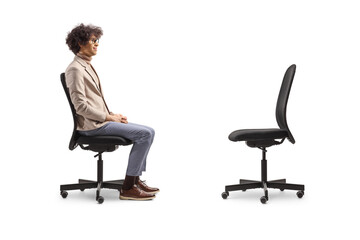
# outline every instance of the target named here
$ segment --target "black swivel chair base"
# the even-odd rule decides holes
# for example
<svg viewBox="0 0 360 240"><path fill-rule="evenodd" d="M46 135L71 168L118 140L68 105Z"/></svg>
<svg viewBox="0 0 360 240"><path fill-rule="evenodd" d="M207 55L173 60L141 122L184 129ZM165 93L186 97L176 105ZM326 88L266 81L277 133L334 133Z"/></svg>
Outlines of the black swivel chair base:
<svg viewBox="0 0 360 240"><path fill-rule="evenodd" d="M292 184L286 183L286 179L282 179L269 181L267 179L267 171L266 148L261 148L263 156L261 163L261 170L262 180L260 181L240 179L240 184L232 185L225 186L225 192L222 193L222 198L227 199L230 191L236 191L240 190L245 191L249 189L263 188L264 192L264 196L260 198L261 203L265 204L269 200L268 193L268 188L280 189L281 191L288 190L298 190L297 195L298 198L302 198L304 195L305 186L298 184Z"/></svg>
<svg viewBox="0 0 360 240"><path fill-rule="evenodd" d="M95 157L98 157L97 166L97 181L79 179L79 183L75 184L72 184L60 185L60 193L63 198L66 198L68 194L69 193L65 190L79 190L83 191L87 189L97 188L96 195L96 201L100 204L104 202L104 199L100 194L101 189L104 188L121 190L124 180L103 181L103 166L102 153L98 153Z"/></svg>

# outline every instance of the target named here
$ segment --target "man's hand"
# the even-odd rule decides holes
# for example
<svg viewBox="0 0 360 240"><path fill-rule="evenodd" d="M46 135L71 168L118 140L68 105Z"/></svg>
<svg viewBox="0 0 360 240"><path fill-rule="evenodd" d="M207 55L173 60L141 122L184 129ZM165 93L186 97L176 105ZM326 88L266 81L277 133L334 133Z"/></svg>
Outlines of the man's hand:
<svg viewBox="0 0 360 240"><path fill-rule="evenodd" d="M127 117L120 114L116 114L121 118L121 122L127 124L128 123L127 118Z"/></svg>
<svg viewBox="0 0 360 240"><path fill-rule="evenodd" d="M127 124L128 123L127 118L128 117L121 115L123 114L118 114L110 113L110 115L107 115L106 120L107 121L119 122Z"/></svg>

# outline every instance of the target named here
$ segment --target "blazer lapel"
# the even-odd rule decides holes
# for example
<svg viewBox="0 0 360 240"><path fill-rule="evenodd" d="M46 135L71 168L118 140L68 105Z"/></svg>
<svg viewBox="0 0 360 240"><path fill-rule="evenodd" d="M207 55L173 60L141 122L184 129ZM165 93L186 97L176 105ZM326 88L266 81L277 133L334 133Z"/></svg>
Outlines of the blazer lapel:
<svg viewBox="0 0 360 240"><path fill-rule="evenodd" d="M94 68L90 65L89 67L88 65L88 68L91 73L94 73L94 74L92 74L91 75L91 76L93 80L96 84L98 88L98 89L101 93L102 95L102 89L99 77L98 77L97 73ZM95 81L96 78L99 81ZM96 76L93 75L95 74L96 75Z"/></svg>
<svg viewBox="0 0 360 240"><path fill-rule="evenodd" d="M84 67L86 72L88 73L91 78L93 83L96 87L96 88L102 96L101 86L97 84L96 77L93 72L95 71L93 70L91 70L91 66L88 65L84 60L77 56L75 56L76 60ZM99 83L100 85L100 82Z"/></svg>
<svg viewBox="0 0 360 240"><path fill-rule="evenodd" d="M91 72L91 69L88 68L92 68L90 66L86 66L85 71L91 76L92 80L96 87L98 91L102 94L100 86L98 85L95 79L96 79L96 75L95 77L92 70Z"/></svg>

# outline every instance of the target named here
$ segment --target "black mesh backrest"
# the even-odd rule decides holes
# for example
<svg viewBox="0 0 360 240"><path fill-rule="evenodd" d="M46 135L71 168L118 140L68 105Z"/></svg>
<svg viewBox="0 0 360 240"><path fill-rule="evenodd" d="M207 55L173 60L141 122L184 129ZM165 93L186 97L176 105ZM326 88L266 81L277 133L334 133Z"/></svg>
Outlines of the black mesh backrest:
<svg viewBox="0 0 360 240"><path fill-rule="evenodd" d="M291 143L295 143L295 140L290 131L287 124L286 115L287 104L291 88L295 73L296 69L296 64L292 64L287 70L284 76L277 102L276 111L276 119L278 124L281 129L286 129L288 132L289 137L288 138Z"/></svg>
<svg viewBox="0 0 360 240"><path fill-rule="evenodd" d="M72 104L68 89L66 83L65 77L65 73L61 73L60 78L61 78L61 82L66 95L70 106L73 118L74 123L74 127L71 139L70 138L69 149L71 150L75 149L77 146L77 140L79 137L79 135L76 129L77 129L76 111L75 110L74 105Z"/></svg>

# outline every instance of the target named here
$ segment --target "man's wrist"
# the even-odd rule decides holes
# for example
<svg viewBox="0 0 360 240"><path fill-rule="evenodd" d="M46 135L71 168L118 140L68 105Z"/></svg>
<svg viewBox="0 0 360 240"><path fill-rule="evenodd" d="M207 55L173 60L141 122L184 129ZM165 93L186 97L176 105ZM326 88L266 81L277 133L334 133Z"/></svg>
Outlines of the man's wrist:
<svg viewBox="0 0 360 240"><path fill-rule="evenodd" d="M108 114L107 113L106 120L107 121L114 121L112 116Z"/></svg>

